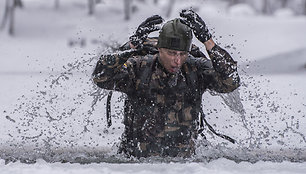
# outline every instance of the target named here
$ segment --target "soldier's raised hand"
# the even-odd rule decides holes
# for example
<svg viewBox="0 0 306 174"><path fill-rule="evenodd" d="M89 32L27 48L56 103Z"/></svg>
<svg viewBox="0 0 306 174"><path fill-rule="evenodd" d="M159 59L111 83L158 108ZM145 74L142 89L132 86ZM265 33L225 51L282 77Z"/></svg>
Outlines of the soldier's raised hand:
<svg viewBox="0 0 306 174"><path fill-rule="evenodd" d="M143 42L144 42L150 33L155 31L160 30L160 26L157 25L160 24L163 22L163 18L162 17L158 15L155 15L148 18L143 22L139 25L134 35L130 36L129 40L131 41L132 45L136 47L137 48L142 47Z"/></svg>
<svg viewBox="0 0 306 174"><path fill-rule="evenodd" d="M182 22L189 26L193 31L196 38L203 43L210 39L211 39L212 36L209 31L205 23L200 16L191 9L185 10L187 9L180 11L180 17L182 18Z"/></svg>

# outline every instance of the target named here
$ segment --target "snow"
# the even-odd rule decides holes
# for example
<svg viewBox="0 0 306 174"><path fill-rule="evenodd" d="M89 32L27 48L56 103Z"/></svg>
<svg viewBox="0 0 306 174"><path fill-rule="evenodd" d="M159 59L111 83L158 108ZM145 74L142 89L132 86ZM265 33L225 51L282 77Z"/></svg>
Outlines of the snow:
<svg viewBox="0 0 306 174"><path fill-rule="evenodd" d="M282 8L284 9L279 9L274 12L274 15L281 18L282 17L293 17L294 15L294 13L291 9L287 8Z"/></svg>
<svg viewBox="0 0 306 174"><path fill-rule="evenodd" d="M255 11L250 5L244 4L236 4L238 5L233 5L233 6L229 8L229 14L233 15L234 16L253 16L255 15Z"/></svg>
<svg viewBox="0 0 306 174"><path fill-rule="evenodd" d="M1 174L24 173L55 173L59 174L78 173L204 173L282 173L305 173L306 145L306 117L305 87L306 63L306 16L296 16L285 9L277 11L273 16L256 16L249 6L239 5L226 11L224 2L204 1L184 1L184 3L176 3L170 18L164 16L167 3L162 2L155 6L152 2L138 3L138 8L130 21L124 21L123 1L104 1L96 7L96 15L87 16L86 2L79 0L60 1L61 8L57 10L53 9L54 1L24 0L25 9L17 9L16 18L16 35L12 37L7 35L7 27L0 32L0 53L1 57L0 72L0 133L0 166ZM205 20L217 42L228 50L238 62L242 82L242 86L232 94L224 95L204 94L203 99L208 121L217 131L235 138L239 143L233 145L205 130L208 142L199 138L197 154L193 159L153 159L129 160L116 155L116 145L123 130L122 115L123 96L119 93L114 93L112 105L113 127L106 128L105 111L106 91L95 88L90 79L98 55L111 51L113 45L124 43L142 21L153 14L161 14L166 20L178 17L181 8L193 6ZM5 1L0 1L0 9L3 9Z"/></svg>
<svg viewBox="0 0 306 174"><path fill-rule="evenodd" d="M273 174L275 173L286 174L290 173L295 174L300 174L304 173L306 168L304 164L299 163L281 162L283 163L263 162L259 162L254 164L250 164L246 162L243 162L238 164L232 161L224 159L219 159L206 164L196 163L164 163L158 164L154 163L138 164L111 164L107 163L93 164L82 165L76 164L47 163L43 161L40 161L34 164L29 165L20 163L18 162L6 165L1 168L1 173L4 174L18 173L27 174L39 173L50 174L64 174L68 173L79 174L89 173L93 174L108 173L113 173L118 174L122 173L131 174L139 174L143 173L147 174L156 173L165 173L170 174L185 173L183 174L196 173L194 174L201 173L222 174L239 173L250 174L255 172L261 174Z"/></svg>

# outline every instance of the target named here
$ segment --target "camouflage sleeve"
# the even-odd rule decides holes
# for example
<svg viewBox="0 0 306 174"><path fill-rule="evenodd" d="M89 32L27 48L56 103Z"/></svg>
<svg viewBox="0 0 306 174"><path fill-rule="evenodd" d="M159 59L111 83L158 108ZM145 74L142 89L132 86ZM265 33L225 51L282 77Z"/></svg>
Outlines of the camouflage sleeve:
<svg viewBox="0 0 306 174"><path fill-rule="evenodd" d="M216 44L208 53L211 60L212 61L205 61L206 66L205 67L203 73L205 74L204 79L204 83L208 84L206 87L217 92L224 93L231 92L236 89L240 86L240 78L238 74L237 67L237 62L233 60L229 53L217 45Z"/></svg>
<svg viewBox="0 0 306 174"><path fill-rule="evenodd" d="M130 46L130 42L126 42L126 43L119 47L120 52L121 51L123 51L127 50L132 49Z"/></svg>
<svg viewBox="0 0 306 174"><path fill-rule="evenodd" d="M102 88L111 90L115 90L128 93L127 92L131 89L131 85L133 85L132 80L134 79L133 76L135 75L134 71L134 67L135 63L132 58L130 61L129 58L133 57L135 53L133 49L123 51L119 53L107 55L102 55L98 61L96 65L95 69L92 75L93 75L93 79L94 83L98 86Z"/></svg>

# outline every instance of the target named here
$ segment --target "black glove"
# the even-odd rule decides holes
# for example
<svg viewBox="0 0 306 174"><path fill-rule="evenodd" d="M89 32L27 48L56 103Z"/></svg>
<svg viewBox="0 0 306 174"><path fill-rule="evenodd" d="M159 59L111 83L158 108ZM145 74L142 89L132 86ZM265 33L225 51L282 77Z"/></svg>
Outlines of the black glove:
<svg viewBox="0 0 306 174"><path fill-rule="evenodd" d="M163 21L162 17L158 15L155 15L148 18L143 22L139 25L134 35L130 36L129 40L131 41L131 42L136 48L141 47L142 47L143 42L145 41L148 35L152 32L159 30L160 28L159 26L155 26L162 23Z"/></svg>
<svg viewBox="0 0 306 174"><path fill-rule="evenodd" d="M182 19L181 21L192 29L197 39L203 43L210 39L211 39L212 36L209 31L205 23L197 13L190 9L186 10L182 10L180 13L180 17L181 15Z"/></svg>

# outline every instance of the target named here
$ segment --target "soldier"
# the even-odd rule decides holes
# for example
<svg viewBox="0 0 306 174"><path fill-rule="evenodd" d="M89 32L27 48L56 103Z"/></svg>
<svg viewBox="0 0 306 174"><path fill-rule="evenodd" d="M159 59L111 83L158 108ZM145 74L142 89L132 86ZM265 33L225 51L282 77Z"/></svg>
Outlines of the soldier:
<svg viewBox="0 0 306 174"><path fill-rule="evenodd" d="M208 89L223 93L230 92L238 88L240 80L237 71L237 64L225 50L216 45L204 21L192 9L180 11L180 18L175 19L165 23L161 29L157 39L148 38L149 33L159 30L157 25L162 23L162 18L157 15L150 17L140 25L134 35L130 37L130 41L122 47L119 53L101 56L93 73L93 80L99 87L110 90L115 90L123 92L127 94L127 99L125 103L125 116L124 120L125 130L122 136L122 140L119 151L129 156L144 157L153 156L190 157L194 152L194 140L198 135L197 131L199 114L202 110L201 105L202 94ZM204 44L210 58L209 60L196 46L192 45L192 32L198 40Z"/></svg>

